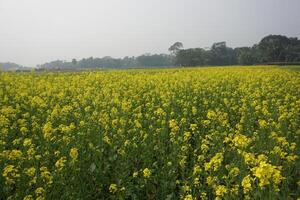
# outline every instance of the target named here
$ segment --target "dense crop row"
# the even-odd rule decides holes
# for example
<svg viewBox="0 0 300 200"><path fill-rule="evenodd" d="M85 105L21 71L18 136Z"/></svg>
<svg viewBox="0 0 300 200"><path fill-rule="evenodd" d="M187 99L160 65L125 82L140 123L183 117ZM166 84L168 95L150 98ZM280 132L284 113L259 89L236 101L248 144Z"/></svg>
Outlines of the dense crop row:
<svg viewBox="0 0 300 200"><path fill-rule="evenodd" d="M100 72L62 73L0 73L0 199L176 199L285 199L299 197L300 173L299 151L300 139L300 73L272 67L233 67L228 68L114 71Z"/></svg>

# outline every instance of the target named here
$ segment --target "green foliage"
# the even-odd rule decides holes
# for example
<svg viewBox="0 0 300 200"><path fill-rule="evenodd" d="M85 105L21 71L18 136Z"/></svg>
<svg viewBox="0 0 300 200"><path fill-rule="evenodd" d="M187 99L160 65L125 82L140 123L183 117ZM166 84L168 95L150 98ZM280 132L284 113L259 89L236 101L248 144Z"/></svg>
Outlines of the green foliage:
<svg viewBox="0 0 300 200"><path fill-rule="evenodd" d="M227 46L225 42L216 42L209 49L199 48L182 49L184 45L180 42L174 43L168 50L170 51L170 55L164 54L145 54L135 57L113 58L108 56L101 58L84 58L78 61L75 59L69 62L59 60L37 66L40 68L47 69L84 69L107 68L123 69L128 68L158 67L177 66L213 66L220 65L218 66L227 65L251 65L264 63L287 62L300 62L300 40L297 38L289 38L285 36L277 35L270 35L263 38L259 43L254 45L251 47L242 47L232 48Z"/></svg>
<svg viewBox="0 0 300 200"><path fill-rule="evenodd" d="M171 56L164 54L146 54L136 57L125 57L122 59L113 58L108 56L101 58L94 58L92 57L88 58L84 58L78 61L74 59L70 62L63 61L59 60L37 66L42 69L83 69L106 68L126 68L149 67L163 67L172 65Z"/></svg>
<svg viewBox="0 0 300 200"><path fill-rule="evenodd" d="M225 42L214 43L209 50L205 50L201 48L183 49L176 52L175 64L178 65L184 66L223 65L231 65L235 64L242 65L250 65L264 63L289 62L300 62L300 40L297 38L289 38L285 36L277 35L270 35L265 37L260 41L258 45L256 44L251 47L238 47L234 49L226 46Z"/></svg>
<svg viewBox="0 0 300 200"><path fill-rule="evenodd" d="M183 49L183 44L180 42L175 42L172 46L171 45L169 49L168 49L171 53L176 54L182 47Z"/></svg>

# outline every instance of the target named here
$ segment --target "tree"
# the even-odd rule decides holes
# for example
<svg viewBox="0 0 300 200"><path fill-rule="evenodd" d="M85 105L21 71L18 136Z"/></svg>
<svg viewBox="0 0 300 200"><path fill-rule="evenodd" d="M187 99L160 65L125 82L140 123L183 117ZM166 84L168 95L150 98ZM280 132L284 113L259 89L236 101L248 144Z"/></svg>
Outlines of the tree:
<svg viewBox="0 0 300 200"><path fill-rule="evenodd" d="M175 63L176 65L187 66L194 66L207 65L208 58L208 54L207 53L204 49L200 48L193 48L189 49L179 50L176 55Z"/></svg>
<svg viewBox="0 0 300 200"><path fill-rule="evenodd" d="M75 66L77 63L77 61L74 57L72 60L72 64Z"/></svg>
<svg viewBox="0 0 300 200"><path fill-rule="evenodd" d="M229 65L236 64L236 57L235 53L233 49L226 46L226 42L217 42L212 45L210 52L211 55L210 62L211 65Z"/></svg>
<svg viewBox="0 0 300 200"><path fill-rule="evenodd" d="M138 66L147 67L151 67L168 66L172 65L171 60L169 55L163 54L155 54L153 55L149 54L145 54L140 56L139 55L136 59L137 63Z"/></svg>
<svg viewBox="0 0 300 200"><path fill-rule="evenodd" d="M173 54L177 54L175 53L178 52L182 47L183 49L183 44L180 42L176 42L171 46L170 46L168 50Z"/></svg>
<svg viewBox="0 0 300 200"><path fill-rule="evenodd" d="M291 43L290 39L288 37L280 35L270 35L263 38L258 45L258 46L262 53L262 61L265 62L284 62L286 61L286 57L288 53L288 48Z"/></svg>
<svg viewBox="0 0 300 200"><path fill-rule="evenodd" d="M299 39L295 37L296 38L289 38L290 40L290 44L286 49L286 56L285 61L288 62L300 62L300 41Z"/></svg>
<svg viewBox="0 0 300 200"><path fill-rule="evenodd" d="M252 65L258 63L258 59L255 54L255 50L256 52L257 50L251 47L239 47L234 49L236 56L237 63L241 65Z"/></svg>

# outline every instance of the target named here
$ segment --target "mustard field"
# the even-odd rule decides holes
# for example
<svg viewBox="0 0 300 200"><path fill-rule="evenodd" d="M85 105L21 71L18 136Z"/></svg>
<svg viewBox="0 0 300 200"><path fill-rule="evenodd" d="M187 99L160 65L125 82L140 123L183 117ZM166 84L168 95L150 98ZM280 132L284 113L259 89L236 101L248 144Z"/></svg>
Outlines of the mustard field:
<svg viewBox="0 0 300 200"><path fill-rule="evenodd" d="M294 199L300 198L300 72L273 66L259 66L257 67L223 67L151 70L98 71L74 72L40 72L22 73L0 72L0 199L14 200L49 199L137 199L182 199L186 200L207 199Z"/></svg>

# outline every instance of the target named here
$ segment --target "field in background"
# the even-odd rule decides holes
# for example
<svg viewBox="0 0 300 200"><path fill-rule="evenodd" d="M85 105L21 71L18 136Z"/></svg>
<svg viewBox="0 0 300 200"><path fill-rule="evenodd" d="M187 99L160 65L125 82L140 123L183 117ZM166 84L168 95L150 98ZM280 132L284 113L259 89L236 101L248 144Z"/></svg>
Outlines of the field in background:
<svg viewBox="0 0 300 200"><path fill-rule="evenodd" d="M299 159L300 131L300 78L299 67L262 67L225 67L178 69L48 73L0 73L0 199L177 199L295 199L300 196L300 163Z"/></svg>

